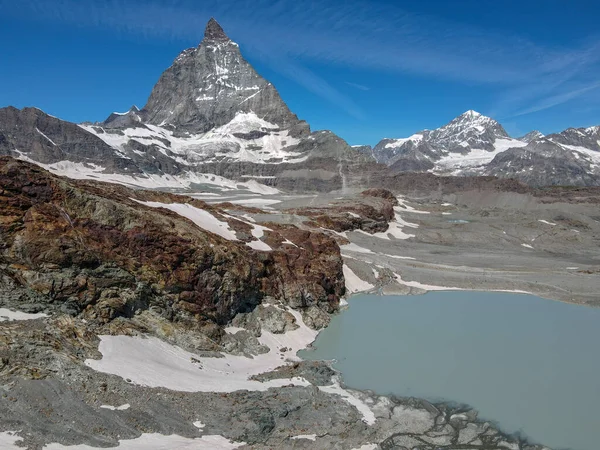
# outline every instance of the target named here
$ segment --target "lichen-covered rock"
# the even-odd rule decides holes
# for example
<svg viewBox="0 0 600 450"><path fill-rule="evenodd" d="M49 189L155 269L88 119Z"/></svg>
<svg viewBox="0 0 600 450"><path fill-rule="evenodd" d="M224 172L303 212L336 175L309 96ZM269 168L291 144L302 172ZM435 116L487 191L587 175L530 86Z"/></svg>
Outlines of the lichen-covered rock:
<svg viewBox="0 0 600 450"><path fill-rule="evenodd" d="M130 317L138 311L154 307L171 320L209 321L224 324L240 312L252 311L266 296L272 296L296 309L316 305L328 312L334 312L344 291L341 256L336 242L328 236L287 226L273 227L266 239L274 251L260 252L252 249L241 240L228 240L204 230L185 218L165 209L143 206L139 201L192 203L196 207L222 218L223 211L193 199L158 192L134 191L120 186L62 179L30 164L4 157L0 159L0 218L2 276L18 287L20 298L41 296L46 306L75 314L84 311L85 317L105 323L120 317ZM243 232L248 225L240 222L235 226Z"/></svg>

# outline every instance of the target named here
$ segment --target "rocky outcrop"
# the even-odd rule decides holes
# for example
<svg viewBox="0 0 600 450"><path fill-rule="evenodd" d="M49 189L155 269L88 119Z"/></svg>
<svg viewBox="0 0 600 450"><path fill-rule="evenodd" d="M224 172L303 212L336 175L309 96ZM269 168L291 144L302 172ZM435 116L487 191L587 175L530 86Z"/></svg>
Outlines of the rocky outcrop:
<svg viewBox="0 0 600 450"><path fill-rule="evenodd" d="M389 227L388 223L394 219L394 206L398 204L396 197L391 192L384 189L370 189L362 193L362 197L351 202L345 201L335 201L325 207L310 207L287 210L286 213L302 216L308 219L305 224L311 227L320 228L341 232L361 230L371 234L386 231Z"/></svg>
<svg viewBox="0 0 600 450"><path fill-rule="evenodd" d="M266 296L272 296L295 308L319 307L329 312L336 311L340 296L344 293L341 256L336 241L324 235L287 226L271 227L264 238L273 251L257 251L246 245L249 225L222 210L189 198L149 191L133 191L123 187L93 182L71 181L54 176L30 164L7 158L0 158L2 264L3 290L13 289L6 302L29 303L35 297L38 310L60 310L74 315L85 313L86 317L105 323L119 317L132 317L137 311L151 308L170 320L226 323L238 313L251 310ZM188 203L230 224L232 230L240 232L240 239L229 240L200 228L189 220L171 211L145 206L140 201L167 203Z"/></svg>

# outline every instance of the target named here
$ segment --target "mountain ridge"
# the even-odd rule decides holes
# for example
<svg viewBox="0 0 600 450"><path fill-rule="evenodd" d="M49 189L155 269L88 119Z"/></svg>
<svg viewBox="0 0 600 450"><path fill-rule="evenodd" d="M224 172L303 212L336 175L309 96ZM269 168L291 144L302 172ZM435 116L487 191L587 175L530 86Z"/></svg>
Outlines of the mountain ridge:
<svg viewBox="0 0 600 450"><path fill-rule="evenodd" d="M37 109L4 108L0 113L0 153L37 163L57 174L78 178L99 179L141 187L190 189L197 185L214 182L218 186L237 186L252 181L291 190L342 190L352 186L368 186L373 177L384 178L402 172L431 172L435 174L461 176L486 175L513 177L534 185L553 184L600 185L600 127L574 128L546 136L533 132L520 139L511 138L500 123L473 110L468 110L441 127L416 133L407 138L382 140L375 147L363 146L350 147L346 141L329 131L311 131L310 126L291 111L272 84L255 71L213 17L206 25L204 37L197 47L183 50L159 78L142 110L134 106L124 113L112 113L101 123L73 124L50 116Z"/></svg>

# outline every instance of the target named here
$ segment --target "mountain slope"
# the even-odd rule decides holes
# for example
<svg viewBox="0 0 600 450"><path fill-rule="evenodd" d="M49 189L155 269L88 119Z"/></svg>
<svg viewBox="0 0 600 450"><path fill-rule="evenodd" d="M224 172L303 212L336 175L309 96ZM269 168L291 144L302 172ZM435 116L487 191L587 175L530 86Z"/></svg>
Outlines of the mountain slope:
<svg viewBox="0 0 600 450"><path fill-rule="evenodd" d="M550 135L530 141L527 146L517 149L511 149L497 155L488 165L485 169L485 174L517 178L533 186L558 185L572 185L595 186L600 184L600 127L578 128L571 128L559 133Z"/></svg>

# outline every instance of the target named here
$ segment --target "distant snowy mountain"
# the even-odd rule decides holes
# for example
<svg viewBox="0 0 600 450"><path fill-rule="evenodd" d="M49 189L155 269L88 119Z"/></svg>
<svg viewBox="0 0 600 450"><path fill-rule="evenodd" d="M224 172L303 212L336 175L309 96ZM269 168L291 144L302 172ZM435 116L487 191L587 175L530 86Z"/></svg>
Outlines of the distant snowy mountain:
<svg viewBox="0 0 600 450"><path fill-rule="evenodd" d="M519 140L528 143L535 140L544 138L544 135L540 132L536 130L534 130L521 137L517 138Z"/></svg>
<svg viewBox="0 0 600 450"><path fill-rule="evenodd" d="M474 169L489 162L500 152L512 147L525 146L523 142L510 138L502 126L498 122L475 111L471 110L462 114L447 124L435 130L424 130L407 138L399 139L385 139L378 143L373 152L378 162L385 163L396 171L432 171L438 173L448 173L455 174L465 169Z"/></svg>
<svg viewBox="0 0 600 450"><path fill-rule="evenodd" d="M407 138L395 139L384 139L375 146L372 153L377 162L388 165L393 172L431 172L443 175L465 176L476 175L491 175L516 178L533 185L553 185L557 184L600 185L600 173L598 166L600 155L600 144L599 127L572 129L546 137L538 131L533 131L519 139L511 138L498 122L475 111L469 110L436 130L425 130Z"/></svg>

